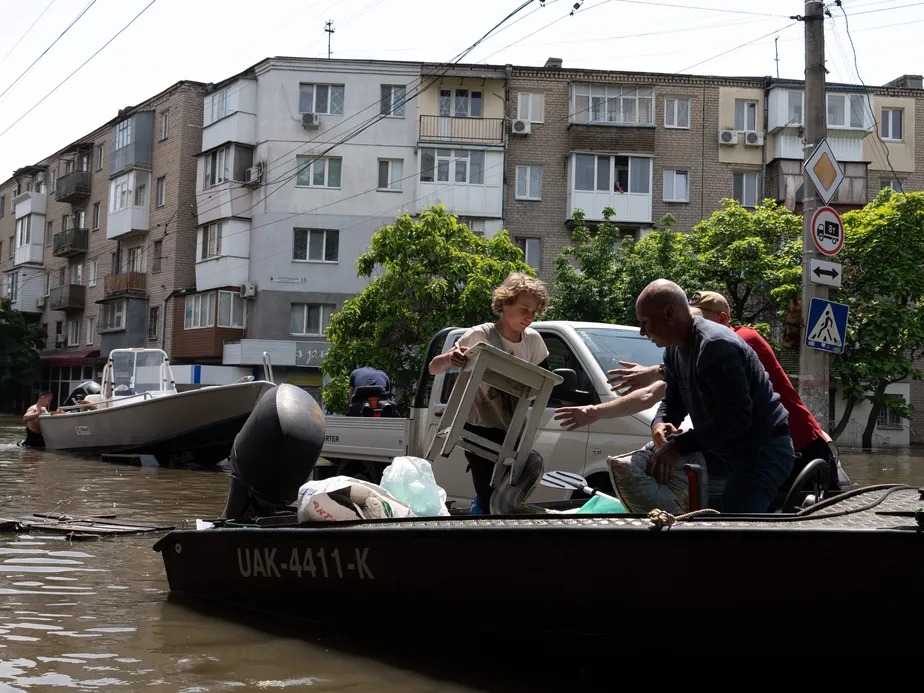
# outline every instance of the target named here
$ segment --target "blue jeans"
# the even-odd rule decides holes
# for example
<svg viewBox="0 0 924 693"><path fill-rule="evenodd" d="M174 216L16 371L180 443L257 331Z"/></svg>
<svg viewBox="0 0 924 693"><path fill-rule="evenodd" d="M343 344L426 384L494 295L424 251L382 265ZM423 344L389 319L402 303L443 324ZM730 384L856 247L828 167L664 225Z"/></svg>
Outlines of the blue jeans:
<svg viewBox="0 0 924 693"><path fill-rule="evenodd" d="M722 497L722 513L764 513L770 511L778 494L792 471L795 455L790 435L786 433L773 437L765 444L758 449L755 456L742 458L729 465L728 478Z"/></svg>

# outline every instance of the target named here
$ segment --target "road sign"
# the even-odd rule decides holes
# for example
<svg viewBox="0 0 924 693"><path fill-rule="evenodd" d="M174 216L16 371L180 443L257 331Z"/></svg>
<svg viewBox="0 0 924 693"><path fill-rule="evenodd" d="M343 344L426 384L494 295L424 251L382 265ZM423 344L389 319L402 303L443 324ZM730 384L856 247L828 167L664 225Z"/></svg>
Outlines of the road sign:
<svg viewBox="0 0 924 693"><path fill-rule="evenodd" d="M832 302L821 298L813 297L811 301L807 325L805 344L811 348L836 353L843 353L849 309L847 305Z"/></svg>
<svg viewBox="0 0 924 693"><path fill-rule="evenodd" d="M811 232L814 243L819 252L829 256L834 256L840 251L843 245L844 236L843 223L837 211L830 207L825 206L818 209L813 215L811 223Z"/></svg>
<svg viewBox="0 0 924 693"><path fill-rule="evenodd" d="M821 260L810 259L810 279L814 283L837 287L841 287L842 266L838 263Z"/></svg>
<svg viewBox="0 0 924 693"><path fill-rule="evenodd" d="M827 205L833 197L845 176L844 172L835 157L826 139L823 139L815 148L814 152L804 165L804 169L813 183L823 203Z"/></svg>

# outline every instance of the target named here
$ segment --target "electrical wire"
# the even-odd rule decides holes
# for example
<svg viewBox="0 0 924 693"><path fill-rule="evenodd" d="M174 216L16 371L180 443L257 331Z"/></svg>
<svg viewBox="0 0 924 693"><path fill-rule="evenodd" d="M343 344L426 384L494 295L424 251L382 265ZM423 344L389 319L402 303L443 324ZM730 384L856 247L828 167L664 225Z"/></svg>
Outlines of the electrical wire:
<svg viewBox="0 0 924 693"><path fill-rule="evenodd" d="M42 18L56 1L57 0L51 0L45 8L13 45L1 59L0 57L0 66L7 59L36 25Z"/></svg>

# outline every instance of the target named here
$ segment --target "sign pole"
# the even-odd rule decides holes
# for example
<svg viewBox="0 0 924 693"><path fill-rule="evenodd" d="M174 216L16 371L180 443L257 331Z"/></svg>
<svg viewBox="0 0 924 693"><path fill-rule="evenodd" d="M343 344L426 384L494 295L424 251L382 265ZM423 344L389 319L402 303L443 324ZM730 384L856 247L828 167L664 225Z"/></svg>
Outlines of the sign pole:
<svg viewBox="0 0 924 693"><path fill-rule="evenodd" d="M804 16L805 56L804 161L808 162L815 149L826 137L826 104L825 85L823 3L813 0L808 0L805 4ZM799 394L824 431L829 430L829 397L828 356L826 352L810 348L803 343L800 349L799 374ZM821 205L814 183L807 170L804 175L803 192L803 222L802 295L801 310L803 330L811 330L813 326L808 324L809 312L813 297L828 299L828 290L826 286L813 283L810 276L812 260L825 259L816 249L812 221L814 215Z"/></svg>

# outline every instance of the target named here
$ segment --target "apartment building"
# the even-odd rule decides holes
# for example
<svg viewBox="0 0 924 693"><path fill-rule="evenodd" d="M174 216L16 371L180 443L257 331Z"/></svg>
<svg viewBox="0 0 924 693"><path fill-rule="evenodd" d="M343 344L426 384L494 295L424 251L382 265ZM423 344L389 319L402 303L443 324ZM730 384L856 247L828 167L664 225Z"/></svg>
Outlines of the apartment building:
<svg viewBox="0 0 924 693"><path fill-rule="evenodd" d="M36 387L50 387L60 402L77 383L97 376L102 363L112 348L151 346L173 352L174 307L184 292L195 288L196 212L195 208L196 154L200 148L204 84L184 80L140 104L120 110L116 117L91 133L37 163L20 168L0 188L0 236L9 244L3 257L4 292L14 305L47 331L46 347L41 353L43 377ZM207 354L186 352L187 363L208 363Z"/></svg>

